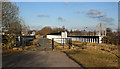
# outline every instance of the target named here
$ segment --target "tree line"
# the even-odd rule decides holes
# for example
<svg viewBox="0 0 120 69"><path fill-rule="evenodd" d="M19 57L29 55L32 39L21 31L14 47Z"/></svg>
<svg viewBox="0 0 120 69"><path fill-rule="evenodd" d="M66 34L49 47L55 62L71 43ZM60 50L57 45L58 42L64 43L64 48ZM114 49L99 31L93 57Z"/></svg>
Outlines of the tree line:
<svg viewBox="0 0 120 69"><path fill-rule="evenodd" d="M48 26L44 27L40 30L36 31L37 30L31 30L36 32L36 34L39 34L45 36L48 34L55 33L63 32L64 31L68 32L68 35L79 35L77 36L86 35L96 35L96 32L95 31L91 31L81 30L69 30L64 28L64 25L63 27L59 27L58 29L58 27L54 28L49 27L51 26Z"/></svg>

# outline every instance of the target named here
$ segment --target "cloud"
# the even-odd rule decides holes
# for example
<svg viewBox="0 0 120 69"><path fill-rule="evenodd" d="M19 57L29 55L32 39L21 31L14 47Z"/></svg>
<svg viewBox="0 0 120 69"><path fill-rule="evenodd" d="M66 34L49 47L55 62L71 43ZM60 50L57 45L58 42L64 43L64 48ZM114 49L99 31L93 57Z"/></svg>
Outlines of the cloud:
<svg viewBox="0 0 120 69"><path fill-rule="evenodd" d="M42 14L38 15L38 17L49 17L49 16L45 14Z"/></svg>
<svg viewBox="0 0 120 69"><path fill-rule="evenodd" d="M110 22L110 23L114 21L114 19L112 18L103 17L98 20L105 22Z"/></svg>
<svg viewBox="0 0 120 69"><path fill-rule="evenodd" d="M98 20L101 21L107 24L108 25L112 25L113 27L114 23L113 24L114 20L115 19L111 18L103 17Z"/></svg>
<svg viewBox="0 0 120 69"><path fill-rule="evenodd" d="M87 12L87 15L92 18L98 18L106 16L105 15L105 13L96 9L92 8Z"/></svg>
<svg viewBox="0 0 120 69"><path fill-rule="evenodd" d="M99 19L98 20L110 25L113 25L114 19L110 17L106 17L108 16L102 11L92 8L87 12L88 17L93 18Z"/></svg>
<svg viewBox="0 0 120 69"><path fill-rule="evenodd" d="M63 17L59 16L58 19L60 21L65 21L65 19Z"/></svg>

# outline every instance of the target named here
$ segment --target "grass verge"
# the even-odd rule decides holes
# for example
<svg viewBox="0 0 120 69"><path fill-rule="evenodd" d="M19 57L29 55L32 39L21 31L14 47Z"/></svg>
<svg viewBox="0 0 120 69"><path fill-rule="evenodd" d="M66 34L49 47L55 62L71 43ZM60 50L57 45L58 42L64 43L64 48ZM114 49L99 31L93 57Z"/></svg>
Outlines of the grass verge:
<svg viewBox="0 0 120 69"><path fill-rule="evenodd" d="M82 67L118 67L118 58L114 55L110 53L109 53L99 50L91 49L93 50L89 49L77 49L75 50L69 50L63 51L66 53L71 57L78 62L84 66Z"/></svg>

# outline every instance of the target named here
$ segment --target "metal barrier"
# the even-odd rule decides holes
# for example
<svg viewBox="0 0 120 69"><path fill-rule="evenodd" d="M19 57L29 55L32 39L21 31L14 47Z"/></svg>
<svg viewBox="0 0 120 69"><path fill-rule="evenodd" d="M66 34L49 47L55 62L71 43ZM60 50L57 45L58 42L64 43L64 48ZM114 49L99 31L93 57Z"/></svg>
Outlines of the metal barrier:
<svg viewBox="0 0 120 69"><path fill-rule="evenodd" d="M52 50L56 48L59 49L70 49L72 45L72 39L70 38L52 38Z"/></svg>

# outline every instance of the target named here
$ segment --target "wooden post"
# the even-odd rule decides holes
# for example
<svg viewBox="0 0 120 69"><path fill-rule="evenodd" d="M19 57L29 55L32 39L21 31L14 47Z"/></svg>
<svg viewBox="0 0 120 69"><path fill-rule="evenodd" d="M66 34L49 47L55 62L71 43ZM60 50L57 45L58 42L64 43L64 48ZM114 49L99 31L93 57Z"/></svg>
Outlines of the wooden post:
<svg viewBox="0 0 120 69"><path fill-rule="evenodd" d="M63 49L64 47L64 37L63 39Z"/></svg>
<svg viewBox="0 0 120 69"><path fill-rule="evenodd" d="M98 38L98 44L99 42L99 36Z"/></svg>
<svg viewBox="0 0 120 69"><path fill-rule="evenodd" d="M52 38L52 51L54 48L54 38Z"/></svg>
<svg viewBox="0 0 120 69"><path fill-rule="evenodd" d="M24 45L24 37L22 37L22 50L24 50L24 47L23 49Z"/></svg>
<svg viewBox="0 0 120 69"><path fill-rule="evenodd" d="M69 40L69 49L71 49L72 44L72 40L70 38Z"/></svg>
<svg viewBox="0 0 120 69"><path fill-rule="evenodd" d="M70 46L71 42L70 44L70 38L69 41L69 48L70 50Z"/></svg>

